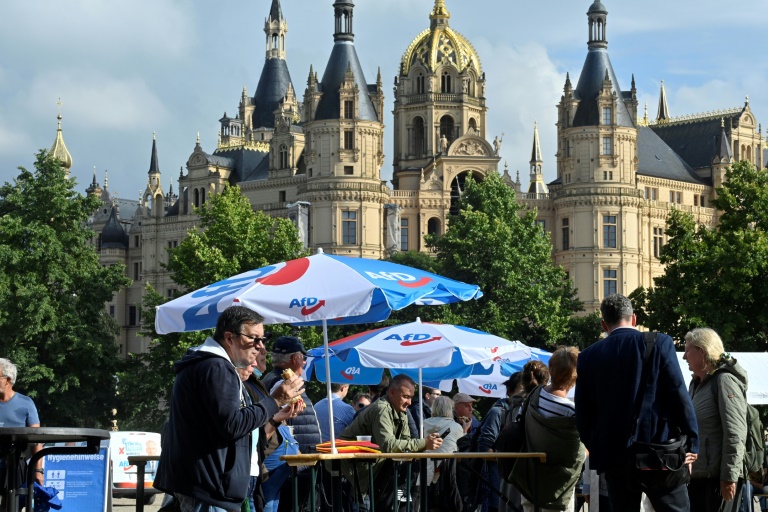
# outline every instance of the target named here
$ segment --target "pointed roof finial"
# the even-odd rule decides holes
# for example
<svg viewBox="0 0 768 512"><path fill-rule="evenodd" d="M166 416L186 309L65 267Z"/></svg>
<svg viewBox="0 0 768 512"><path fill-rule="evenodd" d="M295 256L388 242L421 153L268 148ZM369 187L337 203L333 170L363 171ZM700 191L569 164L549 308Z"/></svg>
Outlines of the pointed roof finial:
<svg viewBox="0 0 768 512"><path fill-rule="evenodd" d="M449 13L445 4L445 0L435 0L435 5L430 15L430 19L434 20L437 19L442 19L446 20L450 18L450 13Z"/></svg>
<svg viewBox="0 0 768 512"><path fill-rule="evenodd" d="M198 130L197 135L196 145L199 146L200 146L200 133Z"/></svg>
<svg viewBox="0 0 768 512"><path fill-rule="evenodd" d="M107 190L108 188L108 170L105 170L105 174L104 183L105 183L104 190Z"/></svg>
<svg viewBox="0 0 768 512"><path fill-rule="evenodd" d="M532 153L530 162L532 172L537 166L537 164L543 163L543 161L540 143L537 120L535 122L534 129L534 133Z"/></svg>
<svg viewBox="0 0 768 512"><path fill-rule="evenodd" d="M661 80L660 95L657 115L656 122L665 122L670 119L665 89L663 80Z"/></svg>
<svg viewBox="0 0 768 512"><path fill-rule="evenodd" d="M156 133L153 131L153 140L152 145L150 167L148 173L151 175L156 174L160 174L159 163L157 149Z"/></svg>
<svg viewBox="0 0 768 512"><path fill-rule="evenodd" d="M60 160L67 173L68 173L72 165L72 158L64 142L62 128L62 117L61 110L62 102L60 97L57 102L58 109L57 122L57 132L55 140L50 150L52 156Z"/></svg>
<svg viewBox="0 0 768 512"><path fill-rule="evenodd" d="M749 97L750 96L746 95L745 100L745 106L748 106L749 104Z"/></svg>

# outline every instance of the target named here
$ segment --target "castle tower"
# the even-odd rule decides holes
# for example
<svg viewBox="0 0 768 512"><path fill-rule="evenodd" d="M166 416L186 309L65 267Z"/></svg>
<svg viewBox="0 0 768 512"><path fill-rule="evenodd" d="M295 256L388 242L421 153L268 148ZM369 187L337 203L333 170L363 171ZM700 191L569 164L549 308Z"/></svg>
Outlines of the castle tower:
<svg viewBox="0 0 768 512"><path fill-rule="evenodd" d="M307 174L305 187L299 189L299 200L311 203L310 217L312 221L310 244L332 254L377 258L384 256L384 223L382 209L389 199L389 190L381 180L380 171L384 161L383 136L382 88L380 82L368 85L354 46L353 18L354 4L351 0L336 0L333 6L335 20L334 43L322 80L318 82L311 69L304 97L304 131L306 139L305 155Z"/></svg>
<svg viewBox="0 0 768 512"><path fill-rule="evenodd" d="M588 310L596 310L605 294L616 292L628 294L640 285L643 236L640 232L642 194L636 184L638 157L637 98L633 77L631 91L622 92L609 57L606 31L608 11L601 1L595 0L588 10L588 52L577 85L574 89L568 75L558 110L558 179L550 188L556 213L552 227L555 261L567 270Z"/></svg>
<svg viewBox="0 0 768 512"><path fill-rule="evenodd" d="M403 54L398 75L395 79L393 181L396 203L402 208L400 225L404 231L401 245L403 249L423 249L422 234L444 234L451 213L457 213L458 200L463 191L466 178L471 174L479 181L489 172L497 172L501 139L497 139L493 148L486 140L486 119L485 78L479 57L470 42L450 26L450 15L445 0L436 0L429 16L429 27L416 36ZM398 191L418 191L418 198L398 199Z"/></svg>

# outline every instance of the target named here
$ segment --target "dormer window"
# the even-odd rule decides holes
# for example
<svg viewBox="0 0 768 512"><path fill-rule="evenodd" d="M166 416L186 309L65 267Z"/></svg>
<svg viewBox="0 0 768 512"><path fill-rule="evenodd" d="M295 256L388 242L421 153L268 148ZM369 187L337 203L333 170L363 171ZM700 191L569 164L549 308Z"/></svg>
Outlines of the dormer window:
<svg viewBox="0 0 768 512"><path fill-rule="evenodd" d="M343 115L344 119L354 119L354 102L351 100L345 100L344 103L344 110Z"/></svg>
<svg viewBox="0 0 768 512"><path fill-rule="evenodd" d="M603 107L602 111L603 125L609 126L613 124L612 115L612 108L610 107Z"/></svg>
<svg viewBox="0 0 768 512"><path fill-rule="evenodd" d="M419 94L424 94L425 92L425 79L424 75L420 73L416 78L416 93Z"/></svg>
<svg viewBox="0 0 768 512"><path fill-rule="evenodd" d="M288 147L284 144L279 147L279 169L284 169L288 167Z"/></svg>

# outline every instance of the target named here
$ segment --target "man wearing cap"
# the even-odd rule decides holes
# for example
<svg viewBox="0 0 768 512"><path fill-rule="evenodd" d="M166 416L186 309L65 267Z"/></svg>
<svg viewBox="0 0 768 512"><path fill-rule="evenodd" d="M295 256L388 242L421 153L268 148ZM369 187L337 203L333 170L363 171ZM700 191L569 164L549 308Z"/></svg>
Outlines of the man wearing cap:
<svg viewBox="0 0 768 512"><path fill-rule="evenodd" d="M455 419L463 428L465 433L469 433L472 434L475 428L479 427L479 421L473 417L473 404L478 401L465 393L456 393L453 398L454 404L454 413Z"/></svg>
<svg viewBox="0 0 768 512"><path fill-rule="evenodd" d="M272 369L263 376L262 381L267 390L271 390L276 383L282 381L282 374L284 370L291 369L295 375L301 376L306 358L306 352L302 343L298 337L292 336L281 336L274 343L271 356L272 360ZM286 424L293 427L293 434L299 445L300 451L304 454L315 452L315 445L322 443L319 424L312 401L304 392L302 398L306 406L303 411L293 418L286 420Z"/></svg>

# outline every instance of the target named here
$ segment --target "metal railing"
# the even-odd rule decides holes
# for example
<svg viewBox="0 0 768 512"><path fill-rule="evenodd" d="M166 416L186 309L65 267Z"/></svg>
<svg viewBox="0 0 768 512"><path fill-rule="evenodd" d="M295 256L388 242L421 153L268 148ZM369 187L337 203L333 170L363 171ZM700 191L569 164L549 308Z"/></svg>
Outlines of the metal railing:
<svg viewBox="0 0 768 512"><path fill-rule="evenodd" d="M444 460L448 459L469 460L483 460L494 462L500 459L530 459L534 460L533 495L538 497L538 472L539 464L546 462L546 453L541 452L519 453L493 453L458 452L454 453L362 453L285 455L280 457L292 470L293 509L298 511L298 471L300 467L309 467L312 473L311 479L310 510L317 510L316 488L318 463L328 461L333 465L333 512L344 510L341 495L339 466L341 461L366 462L374 462L380 459L388 459L398 463L418 461L422 462L422 471L428 460ZM160 456L141 455L128 457L128 463L137 467L137 481L136 512L144 512L144 486L147 462L160 460ZM429 511L429 499L426 478L421 478L421 511ZM368 470L369 488L369 496L374 492L373 464L369 464ZM410 497L410 465L404 491L405 496ZM394 510L398 510L400 503L395 490ZM534 500L534 510L538 512L540 508L538 500ZM394 481L398 482L398 464L395 468ZM407 499L407 510L411 510L411 501ZM374 503L371 502L370 512L375 512Z"/></svg>
<svg viewBox="0 0 768 512"><path fill-rule="evenodd" d="M307 466L312 470L311 481L310 510L317 510L316 486L318 462L332 462L333 494L333 512L343 511L340 488L340 473L339 469L341 461L365 462L374 462L380 459L388 459L397 463L419 461L423 461L422 470L428 460L444 460L448 459L469 460L486 460L492 462L502 459L530 459L534 460L533 496L538 498L538 478L539 464L546 462L546 453L540 452L521 453L469 452L458 452L454 453L366 453L314 454L284 455L279 458L284 461L292 468L293 509L298 511L298 468ZM420 498L422 511L427 512L429 508L428 484L425 478L420 478L421 486ZM409 477L405 482L406 510L411 511L410 492L411 479L409 466ZM369 464L368 470L369 490L368 495L373 496L374 491L373 464ZM397 497L398 488L395 489L394 511L399 510L400 503ZM534 508L535 512L540 512L539 499L534 499ZM394 482L397 482L398 465L395 464ZM370 512L376 512L373 501L371 500Z"/></svg>

